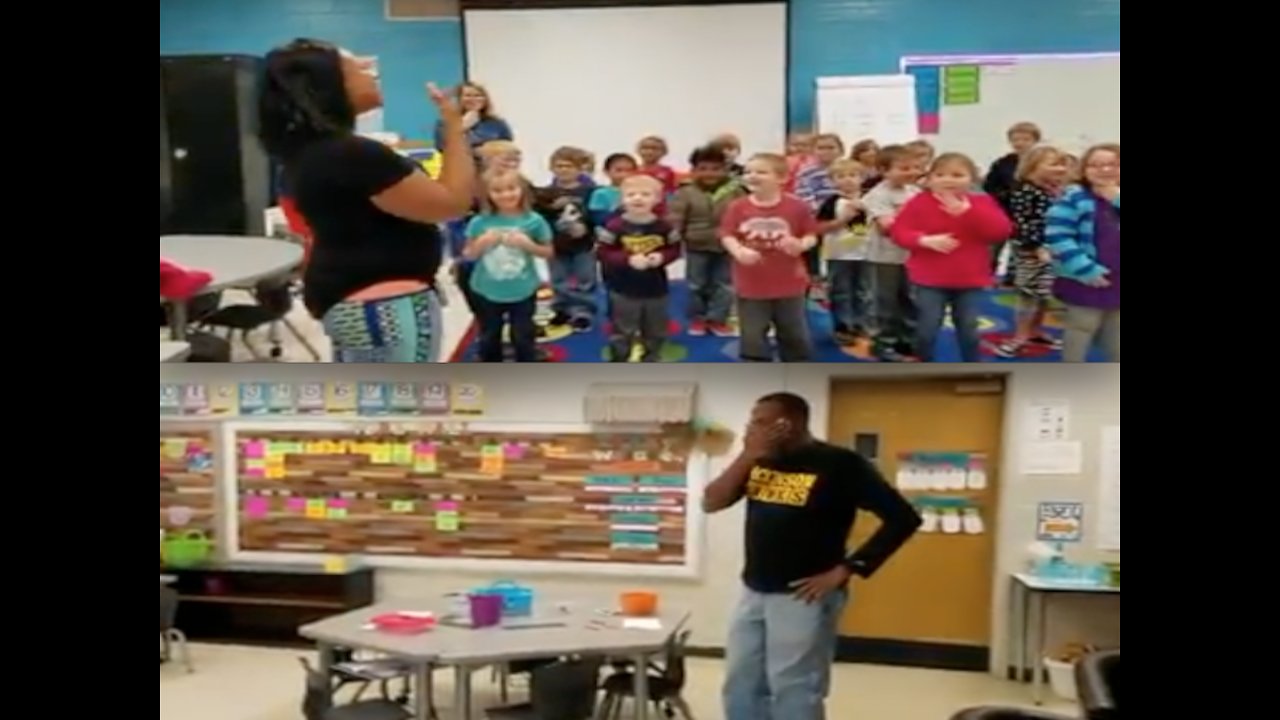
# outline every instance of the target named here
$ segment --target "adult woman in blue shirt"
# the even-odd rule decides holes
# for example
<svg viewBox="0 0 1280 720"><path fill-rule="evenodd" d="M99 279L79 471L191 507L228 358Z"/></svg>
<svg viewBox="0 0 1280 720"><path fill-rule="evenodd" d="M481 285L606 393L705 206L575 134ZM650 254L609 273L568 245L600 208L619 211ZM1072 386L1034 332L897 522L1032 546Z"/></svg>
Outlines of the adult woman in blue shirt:
<svg viewBox="0 0 1280 720"><path fill-rule="evenodd" d="M463 126L472 152L485 143L500 140L513 140L513 133L507 122L496 114L487 91L483 86L469 81L459 85L455 91L456 101L463 113ZM435 130L435 142L437 148L443 148L444 127L442 123L437 123Z"/></svg>

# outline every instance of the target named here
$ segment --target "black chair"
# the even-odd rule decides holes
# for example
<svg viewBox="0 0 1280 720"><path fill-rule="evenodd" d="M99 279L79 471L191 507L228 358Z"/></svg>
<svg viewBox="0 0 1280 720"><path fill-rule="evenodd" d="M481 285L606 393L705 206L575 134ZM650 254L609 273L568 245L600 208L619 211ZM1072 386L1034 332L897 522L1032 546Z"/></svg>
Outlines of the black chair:
<svg viewBox="0 0 1280 720"><path fill-rule="evenodd" d="M413 716L404 706L384 699L372 700L361 700L341 705L335 704L334 694L341 685L332 676L313 668L307 660L300 658L306 677L305 693L302 705L303 717L307 720L407 720Z"/></svg>
<svg viewBox="0 0 1280 720"><path fill-rule="evenodd" d="M188 672L194 672L194 667L191 659L186 636L182 631L176 628L176 616L179 599L178 593L171 588L160 586L160 640L161 646L160 659L162 664L171 659L173 650L176 646L183 665Z"/></svg>
<svg viewBox="0 0 1280 720"><path fill-rule="evenodd" d="M1088 720L1116 720L1119 716L1119 701L1120 693L1119 674L1120 650L1091 652L1077 662L1075 669L1078 699L1085 716Z"/></svg>
<svg viewBox="0 0 1280 720"><path fill-rule="evenodd" d="M277 331L281 325L304 347L317 363L322 359L319 352L287 317L294 306L295 294L293 278L287 277L259 282L253 291L254 303L229 305L197 317L192 323L195 327L211 331L223 329L228 343L237 331L240 341L249 351L255 361L278 360L284 352ZM268 327L271 346L266 356L249 340L249 333L263 327Z"/></svg>
<svg viewBox="0 0 1280 720"><path fill-rule="evenodd" d="M1074 720L1068 716L1037 710L990 706L984 706L963 710L953 715L950 720Z"/></svg>
<svg viewBox="0 0 1280 720"><path fill-rule="evenodd" d="M185 363L231 363L231 345L227 340L207 332L188 330L186 341L190 347Z"/></svg>
<svg viewBox="0 0 1280 720"><path fill-rule="evenodd" d="M530 690L530 703L486 709L486 716L491 720L590 720L595 712L600 670L602 665L600 659L574 659L559 661L538 667L531 671Z"/></svg>
<svg viewBox="0 0 1280 720"><path fill-rule="evenodd" d="M668 644L663 664L660 668L650 667L648 680L649 696L655 706L665 717L672 718L678 713L683 720L693 720L692 710L681 695L687 679L686 666L686 653L691 631L685 630L680 633ZM616 672L608 677L603 684L605 695L598 716L599 720L610 720L623 717L623 704L627 698L634 698L635 669Z"/></svg>

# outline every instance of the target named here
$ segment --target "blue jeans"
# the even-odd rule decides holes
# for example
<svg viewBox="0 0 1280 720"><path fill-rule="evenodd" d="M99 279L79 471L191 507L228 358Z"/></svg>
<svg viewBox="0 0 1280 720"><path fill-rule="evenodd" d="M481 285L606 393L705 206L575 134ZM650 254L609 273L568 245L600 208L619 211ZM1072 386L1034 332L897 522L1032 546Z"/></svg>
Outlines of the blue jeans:
<svg viewBox="0 0 1280 720"><path fill-rule="evenodd" d="M922 362L931 362L936 355L935 344L947 312L950 308L963 363L981 362L979 326L981 307L985 293L978 289L952 289L915 286L915 297L918 310L917 346L915 352Z"/></svg>
<svg viewBox="0 0 1280 720"><path fill-rule="evenodd" d="M805 603L788 594L760 594L746 588L734 612L726 653L726 678L723 690L723 700L726 720L825 720L825 700L829 691L831 666L834 660L839 618L847 600L847 592L836 591L817 603Z"/></svg>
<svg viewBox="0 0 1280 720"><path fill-rule="evenodd" d="M594 252L587 251L568 255L556 254L549 262L551 281L554 290L553 311L574 318L583 316L594 319L597 312L596 290L597 286L597 264Z"/></svg>
<svg viewBox="0 0 1280 720"><path fill-rule="evenodd" d="M866 332L868 328L868 296L867 262L853 260L837 260L828 262L829 297L830 311L836 329L852 332Z"/></svg>
<svg viewBox="0 0 1280 720"><path fill-rule="evenodd" d="M731 312L734 299L731 274L731 261L727 253L689 250L686 255L686 277L690 294L688 316L689 320L704 320L708 322L722 324L726 323Z"/></svg>

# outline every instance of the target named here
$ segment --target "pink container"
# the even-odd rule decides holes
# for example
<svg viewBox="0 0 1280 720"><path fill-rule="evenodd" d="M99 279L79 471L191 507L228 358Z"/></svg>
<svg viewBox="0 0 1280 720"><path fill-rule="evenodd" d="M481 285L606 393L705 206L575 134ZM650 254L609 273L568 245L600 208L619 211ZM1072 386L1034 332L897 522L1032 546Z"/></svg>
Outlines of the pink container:
<svg viewBox="0 0 1280 720"><path fill-rule="evenodd" d="M503 596L496 594L470 594L469 599L472 628L481 628L497 626L501 623L503 603Z"/></svg>

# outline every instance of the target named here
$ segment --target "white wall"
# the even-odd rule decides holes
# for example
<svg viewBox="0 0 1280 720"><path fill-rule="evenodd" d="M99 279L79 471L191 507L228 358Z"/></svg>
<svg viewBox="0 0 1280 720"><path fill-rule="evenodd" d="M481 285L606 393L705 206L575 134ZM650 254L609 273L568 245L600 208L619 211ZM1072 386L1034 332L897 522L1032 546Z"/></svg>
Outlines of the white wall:
<svg viewBox="0 0 1280 720"><path fill-rule="evenodd" d="M696 382L699 386L699 403L702 415L740 428L756 396L772 391L791 390L811 400L815 433L825 433L829 411L829 386L834 377L891 377L974 373L973 366L725 365L673 365L653 366L565 365L497 366L463 365L398 366L279 365L163 365L160 382L211 382L245 380L438 380L479 382L485 387L488 406L485 421L581 422L583 391L594 382ZM989 372L1009 372L1003 485L997 530L999 539L993 630L993 667L1004 667L1006 575L1022 567L1022 552L1034 538L1036 503L1042 500L1079 500L1095 505L1098 437L1102 425L1119 424L1120 366L1047 364L984 368ZM687 604L694 611L695 645L722 646L726 635L723 618L735 601L742 558L742 511L735 509L708 518L702 579L647 581L643 585L659 590L668 602ZM1016 475L1017 424L1025 404L1037 398L1069 398L1073 404L1072 436L1086 444L1085 475L1071 478L1024 478ZM1052 639L1115 642L1119 639L1119 614L1113 601L1057 604L1051 628ZM469 586L484 578L452 572L387 571L380 574L379 591L383 598L431 597ZM636 583L608 578L539 575L531 583L560 595L583 589L596 593L632 588ZM713 464L712 474L722 467L722 461Z"/></svg>

